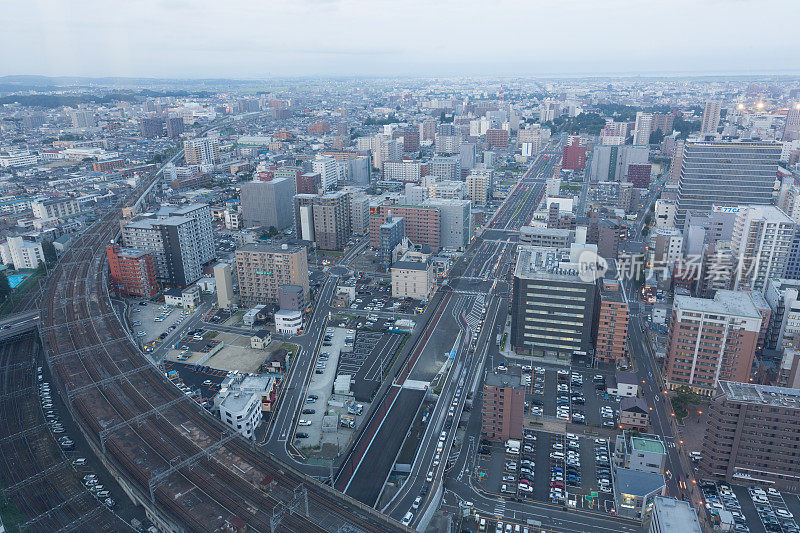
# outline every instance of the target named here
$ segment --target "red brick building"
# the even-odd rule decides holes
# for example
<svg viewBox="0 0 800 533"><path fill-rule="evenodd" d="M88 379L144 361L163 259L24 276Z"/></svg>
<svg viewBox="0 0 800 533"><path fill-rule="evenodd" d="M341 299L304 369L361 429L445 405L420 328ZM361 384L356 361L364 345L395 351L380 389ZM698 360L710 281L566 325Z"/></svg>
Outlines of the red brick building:
<svg viewBox="0 0 800 533"><path fill-rule="evenodd" d="M155 261L151 253L139 250L123 249L117 244L106 246L113 287L118 294L149 298L157 294L158 290Z"/></svg>
<svg viewBox="0 0 800 533"><path fill-rule="evenodd" d="M322 187L321 174L312 172L304 173L298 173L296 179L296 186L297 194L317 194Z"/></svg>
<svg viewBox="0 0 800 533"><path fill-rule="evenodd" d="M632 183L635 188L648 188L650 184L651 168L651 164L640 164L642 165L633 164L628 166L628 181Z"/></svg>
<svg viewBox="0 0 800 533"><path fill-rule="evenodd" d="M490 441L499 442L504 442L509 439L521 439L523 434L523 423L525 391L520 382L520 377L502 373L489 372L485 379L481 411L481 431L484 438Z"/></svg>
<svg viewBox="0 0 800 533"><path fill-rule="evenodd" d="M599 362L618 364L627 362L627 343L630 314L624 292L619 281L615 279L603 279L600 284L600 306L597 325L596 338L596 357Z"/></svg>
<svg viewBox="0 0 800 533"><path fill-rule="evenodd" d="M562 150L562 169L577 171L582 171L585 169L586 161L586 147L579 144L579 137L570 137L569 144L565 145Z"/></svg>
<svg viewBox="0 0 800 533"><path fill-rule="evenodd" d="M507 147L508 143L508 131L504 129L499 129L488 129L486 132L486 140L489 145L494 148L498 148L503 149Z"/></svg>
<svg viewBox="0 0 800 533"><path fill-rule="evenodd" d="M440 212L434 207L408 206L385 204L370 207L370 246L375 249L380 248L380 227L386 220L386 216L391 212L392 217L404 217L405 234L412 243L420 245L429 245L434 254L440 250Z"/></svg>
<svg viewBox="0 0 800 533"><path fill-rule="evenodd" d="M330 124L327 121L321 120L310 124L307 127L307 133L312 134L328 134L331 130Z"/></svg>
<svg viewBox="0 0 800 533"><path fill-rule="evenodd" d="M115 169L124 167L126 165L126 161L123 159L114 159L110 160L98 161L93 163L93 171L107 172Z"/></svg>
<svg viewBox="0 0 800 533"><path fill-rule="evenodd" d="M415 128L411 127L404 130L402 135L403 137L403 151L407 153L410 152L416 152L420 150L420 135L419 128Z"/></svg>

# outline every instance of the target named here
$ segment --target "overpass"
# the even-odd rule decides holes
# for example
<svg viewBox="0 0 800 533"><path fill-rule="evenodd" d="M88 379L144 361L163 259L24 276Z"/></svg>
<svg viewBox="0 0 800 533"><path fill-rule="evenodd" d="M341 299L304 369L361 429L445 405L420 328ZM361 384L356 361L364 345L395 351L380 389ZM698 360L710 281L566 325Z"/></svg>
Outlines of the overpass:
<svg viewBox="0 0 800 533"><path fill-rule="evenodd" d="M10 340L18 338L24 335L37 330L38 321L40 313L38 309L32 311L20 312L9 315L0 320L0 343Z"/></svg>

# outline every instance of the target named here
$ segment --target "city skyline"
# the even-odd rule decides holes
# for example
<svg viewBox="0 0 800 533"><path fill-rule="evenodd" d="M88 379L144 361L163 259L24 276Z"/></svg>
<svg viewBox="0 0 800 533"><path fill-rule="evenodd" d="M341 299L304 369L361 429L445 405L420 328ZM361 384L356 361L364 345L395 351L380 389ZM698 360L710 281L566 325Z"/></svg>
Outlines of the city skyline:
<svg viewBox="0 0 800 533"><path fill-rule="evenodd" d="M4 49L17 51L0 61L0 75L121 76L185 78L227 77L257 79L275 76L451 76L462 75L511 76L544 76L690 74L797 73L793 52L800 47L800 37L791 25L800 7L789 0L752 1L652 2L645 5L627 0L608 1L601 9L591 2L539 2L525 6L503 1L488 9L478 2L443 2L435 5L385 2L377 5L359 0L283 2L264 5L252 2L234 9L210 3L158 2L113 7L90 0L65 5L46 0L32 4L13 4L6 8L9 19L17 22L0 37ZM753 13L783 13L770 19L771 32L761 32L757 41L740 34L734 39L730 29L754 24Z"/></svg>

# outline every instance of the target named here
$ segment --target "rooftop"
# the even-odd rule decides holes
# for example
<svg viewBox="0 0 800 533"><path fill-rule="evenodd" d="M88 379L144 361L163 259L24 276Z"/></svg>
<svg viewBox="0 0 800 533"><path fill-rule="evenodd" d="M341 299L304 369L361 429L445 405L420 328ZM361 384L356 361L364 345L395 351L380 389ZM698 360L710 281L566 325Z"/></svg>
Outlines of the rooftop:
<svg viewBox="0 0 800 533"><path fill-rule="evenodd" d="M631 437L631 447L633 451L639 451L651 453L665 454L665 448L663 443L659 440L654 438L636 437Z"/></svg>
<svg viewBox="0 0 800 533"><path fill-rule="evenodd" d="M645 497L658 491L665 485L664 478L662 474L634 470L620 467L616 469L616 487L620 494L631 495L641 497Z"/></svg>
<svg viewBox="0 0 800 533"><path fill-rule="evenodd" d="M718 290L715 295L714 299L709 299L684 296L675 296L674 301L675 308L685 311L694 311L704 313L710 313L750 318L763 318L753 302L752 296L748 293L726 290Z"/></svg>
<svg viewBox="0 0 800 533"><path fill-rule="evenodd" d="M570 251L549 247L520 246L514 275L518 278L525 279L543 279L566 282L585 283L579 276L578 264L570 263Z"/></svg>
<svg viewBox="0 0 800 533"><path fill-rule="evenodd" d="M255 243L247 244L237 249L236 252L251 252L274 253L286 254L299 252L305 247L301 245L279 244Z"/></svg>
<svg viewBox="0 0 800 533"><path fill-rule="evenodd" d="M521 380L520 376L507 373L500 373L490 372L487 373L485 383L490 386L519 388L521 385Z"/></svg>
<svg viewBox="0 0 800 533"><path fill-rule="evenodd" d="M658 517L658 521L661 527L661 531L682 531L686 533L701 533L701 529L696 512L688 502L660 496L656 496L654 500L654 514Z"/></svg>
<svg viewBox="0 0 800 533"><path fill-rule="evenodd" d="M752 383L745 383L726 381L719 381L719 387L729 400L738 402L789 408L796 409L800 409L800 389L787 388L763 385Z"/></svg>

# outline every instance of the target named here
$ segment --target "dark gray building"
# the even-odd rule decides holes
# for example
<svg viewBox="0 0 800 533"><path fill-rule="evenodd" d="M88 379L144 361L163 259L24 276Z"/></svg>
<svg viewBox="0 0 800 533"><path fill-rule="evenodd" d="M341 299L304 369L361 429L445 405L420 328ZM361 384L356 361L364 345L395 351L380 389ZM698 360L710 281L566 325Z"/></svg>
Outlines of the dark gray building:
<svg viewBox="0 0 800 533"><path fill-rule="evenodd" d="M592 339L598 295L596 281L590 276L582 279L579 266L570 255L569 249L563 250L552 248L520 246L515 270L512 303L511 341L513 349L519 352L542 355L550 354L562 357L587 354L593 345Z"/></svg>
<svg viewBox="0 0 800 533"><path fill-rule="evenodd" d="M391 266L393 252L396 246L401 243L405 236L404 219L401 217L394 217L388 215L385 222L380 227L380 245L378 251L379 262L381 267L387 269Z"/></svg>
<svg viewBox="0 0 800 533"><path fill-rule="evenodd" d="M713 206L771 205L781 151L781 145L777 143L748 143L686 142L684 149L680 172L676 226L682 228L687 211L710 212Z"/></svg>
<svg viewBox="0 0 800 533"><path fill-rule="evenodd" d="M293 198L295 194L295 182L287 178L278 178L268 181L258 181L246 182L242 184L240 194L243 221L246 227L261 226L266 228L274 227L280 231L294 224L293 203Z"/></svg>
<svg viewBox="0 0 800 533"><path fill-rule="evenodd" d="M161 117L146 117L141 119L140 124L141 135L146 138L155 138L163 136L164 132L164 119Z"/></svg>
<svg viewBox="0 0 800 533"><path fill-rule="evenodd" d="M171 138L175 138L184 132L184 121L182 117L167 117L166 120L166 132L167 136Z"/></svg>
<svg viewBox="0 0 800 533"><path fill-rule="evenodd" d="M303 311L305 307L305 301L306 301L304 289L302 286L296 285L284 285L279 287L278 292L278 297L279 309L283 311Z"/></svg>

